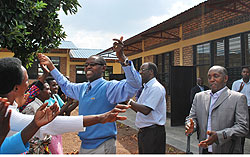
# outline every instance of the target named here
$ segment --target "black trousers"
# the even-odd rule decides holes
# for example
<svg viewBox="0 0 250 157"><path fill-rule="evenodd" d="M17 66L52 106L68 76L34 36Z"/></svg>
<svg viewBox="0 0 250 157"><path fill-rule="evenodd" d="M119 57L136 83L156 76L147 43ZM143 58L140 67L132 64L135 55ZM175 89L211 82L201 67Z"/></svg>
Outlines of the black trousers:
<svg viewBox="0 0 250 157"><path fill-rule="evenodd" d="M202 150L202 154L212 154L214 153L208 152L208 149L207 148Z"/></svg>
<svg viewBox="0 0 250 157"><path fill-rule="evenodd" d="M139 129L138 136L138 142L139 154L165 154L166 150L166 137L165 126L156 125L152 125L152 126Z"/></svg>

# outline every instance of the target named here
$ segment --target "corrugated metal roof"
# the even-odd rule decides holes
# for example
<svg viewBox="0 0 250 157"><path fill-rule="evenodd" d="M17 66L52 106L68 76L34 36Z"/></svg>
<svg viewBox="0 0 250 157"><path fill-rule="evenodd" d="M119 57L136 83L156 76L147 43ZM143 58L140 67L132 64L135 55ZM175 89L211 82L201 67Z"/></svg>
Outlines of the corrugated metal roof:
<svg viewBox="0 0 250 157"><path fill-rule="evenodd" d="M88 58L93 55L95 55L101 52L102 51L104 50L100 49L83 49L77 48L79 49L71 49L69 53L71 59L72 58Z"/></svg>
<svg viewBox="0 0 250 157"><path fill-rule="evenodd" d="M61 43L58 48L61 49L77 49L77 47L72 43L74 42L68 41L61 41Z"/></svg>

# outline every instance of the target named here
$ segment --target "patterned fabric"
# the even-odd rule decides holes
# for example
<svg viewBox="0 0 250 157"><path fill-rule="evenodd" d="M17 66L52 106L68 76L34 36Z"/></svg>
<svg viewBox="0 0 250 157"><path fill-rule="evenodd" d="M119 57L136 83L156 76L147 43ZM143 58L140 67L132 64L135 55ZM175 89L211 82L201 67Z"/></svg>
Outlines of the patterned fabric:
<svg viewBox="0 0 250 157"><path fill-rule="evenodd" d="M48 148L49 143L50 145L51 140L51 136L49 135L47 135L44 140L39 140L39 138L35 137L34 137L29 141L30 145L29 152L26 154L51 154L51 153Z"/></svg>
<svg viewBox="0 0 250 157"><path fill-rule="evenodd" d="M87 88L85 92L86 95L91 89L91 85L92 84L88 83Z"/></svg>
<svg viewBox="0 0 250 157"><path fill-rule="evenodd" d="M38 87L35 85L31 86L31 87L28 91L30 94L28 98L29 99L27 99L25 104L19 108L19 111L22 112L25 107L34 100L36 96L40 94L40 90L39 87Z"/></svg>

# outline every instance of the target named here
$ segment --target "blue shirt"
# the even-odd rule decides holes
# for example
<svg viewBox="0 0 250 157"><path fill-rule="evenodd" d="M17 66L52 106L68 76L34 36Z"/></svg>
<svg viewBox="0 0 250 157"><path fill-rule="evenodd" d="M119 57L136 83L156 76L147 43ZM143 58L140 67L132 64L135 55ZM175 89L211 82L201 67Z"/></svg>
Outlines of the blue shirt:
<svg viewBox="0 0 250 157"><path fill-rule="evenodd" d="M139 73L135 69L131 61L131 66L122 67L125 73L126 79L119 81L114 80L110 81L107 81L102 78L100 78L90 83L91 89L87 94L85 92L88 86L89 82L79 83L72 83L67 80L57 69L51 70L51 75L54 77L64 93L68 96L79 101L79 115L101 114L110 110L118 103L123 102L134 96L137 91L141 86L141 77ZM86 128L86 131L83 133L78 133L82 141L82 147L88 149L93 149L109 138L114 137L117 133L115 123L108 123L104 124L97 124Z"/></svg>
<svg viewBox="0 0 250 157"><path fill-rule="evenodd" d="M50 97L47 101L46 99L45 103L48 102L48 106L52 106L56 101L57 103L57 104L60 110L63 106L64 104L64 102L63 101L58 94L53 94L52 97Z"/></svg>
<svg viewBox="0 0 250 157"><path fill-rule="evenodd" d="M129 99L134 96L138 89L141 87L142 83L141 77L139 73L135 69L131 60L130 62L131 66L122 67L125 73L126 79L119 81L113 80L109 82L112 82L108 84L106 95L108 99L109 102L114 104L117 103L123 102ZM63 92L64 93L68 96L79 101L79 98L80 90L83 84L87 84L89 82L79 83L75 83L69 82L56 68L51 71L51 74L61 88ZM92 88L93 88L104 78L100 78L90 83Z"/></svg>
<svg viewBox="0 0 250 157"><path fill-rule="evenodd" d="M111 110L115 107L116 104L113 104L108 101L106 95L107 87L110 82L103 79L100 81L102 82L98 81L100 83L98 84L92 88L87 93L86 90L88 87L87 85L83 85L80 93L79 110L79 115L93 115L102 113L107 112ZM112 138L116 138L117 131L116 128L116 122L111 122L113 123L97 124L86 127L86 130L83 132L79 132L79 136L82 141L82 145L81 143L82 148L87 149L94 149L104 142Z"/></svg>
<svg viewBox="0 0 250 157"><path fill-rule="evenodd" d="M21 154L27 152L29 149L29 145L28 141L24 146L21 136L21 132L19 132L13 135L14 136L6 137L0 148L0 154Z"/></svg>
<svg viewBox="0 0 250 157"><path fill-rule="evenodd" d="M243 94L247 97L247 103L249 107L250 105L250 81L247 83L244 82L243 79L239 79L241 80L234 81L232 86L232 90L235 91L239 91L242 81L244 85L244 86L242 90L239 92Z"/></svg>

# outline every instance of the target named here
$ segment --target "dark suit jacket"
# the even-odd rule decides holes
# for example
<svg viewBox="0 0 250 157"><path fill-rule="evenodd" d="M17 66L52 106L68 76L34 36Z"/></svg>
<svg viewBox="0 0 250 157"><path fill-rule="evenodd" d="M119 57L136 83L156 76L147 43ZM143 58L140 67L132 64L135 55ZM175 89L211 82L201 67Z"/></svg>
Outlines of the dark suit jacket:
<svg viewBox="0 0 250 157"><path fill-rule="evenodd" d="M191 105L193 102L193 101L195 94L201 92L201 91L198 85L197 85L191 89L190 95L190 99ZM207 86L203 85L204 89L204 91L209 90L209 88Z"/></svg>

